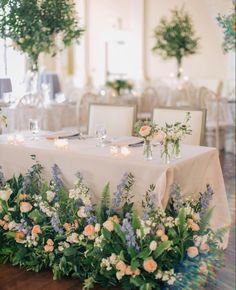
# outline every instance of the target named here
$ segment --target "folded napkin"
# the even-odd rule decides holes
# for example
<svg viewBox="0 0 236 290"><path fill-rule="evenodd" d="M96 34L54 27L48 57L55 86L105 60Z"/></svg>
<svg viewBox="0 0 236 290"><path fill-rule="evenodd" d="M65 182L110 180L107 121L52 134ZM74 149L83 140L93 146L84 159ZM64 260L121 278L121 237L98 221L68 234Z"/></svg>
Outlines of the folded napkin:
<svg viewBox="0 0 236 290"><path fill-rule="evenodd" d="M117 146L128 146L132 147L141 146L139 145L143 144L143 140L141 138L135 137L120 137L114 140L113 138L112 145Z"/></svg>

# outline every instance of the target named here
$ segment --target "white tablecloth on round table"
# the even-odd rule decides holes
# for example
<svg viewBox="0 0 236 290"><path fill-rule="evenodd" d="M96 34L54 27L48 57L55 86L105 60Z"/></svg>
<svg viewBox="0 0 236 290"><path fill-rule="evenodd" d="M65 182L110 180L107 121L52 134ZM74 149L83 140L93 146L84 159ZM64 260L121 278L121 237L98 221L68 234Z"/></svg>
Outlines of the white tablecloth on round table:
<svg viewBox="0 0 236 290"><path fill-rule="evenodd" d="M144 160L142 153L142 148L132 148L130 156L113 156L110 154L109 147L100 148L96 147L94 139L80 140L70 140L68 148L64 151L56 148L53 141L44 140L32 141L27 141L22 145L11 145L7 144L6 136L2 135L0 139L0 163L7 178L9 178L14 174L24 173L33 162L30 157L30 154L36 154L38 160L45 168L45 177L51 176L51 167L55 163L60 167L66 185L71 186L75 180L75 173L80 171L83 175L87 184L91 189L94 197L95 202L100 199L104 185L109 181L110 182L111 192L114 192L120 179L125 172L131 172L135 177L136 181L134 189L134 203L139 212L141 211L141 201L150 184L156 184L157 202L160 206L165 207L168 201L173 183L177 183L181 186L183 193L202 192L206 189L206 184L210 184L215 192L211 205L215 207L211 224L214 229L230 224L230 215L224 183L217 150L213 148L183 145L182 152L183 157L167 165L160 160L160 154L157 148L154 152L154 159L151 161ZM228 238L226 238L225 245L226 245Z"/></svg>
<svg viewBox="0 0 236 290"><path fill-rule="evenodd" d="M11 107L6 107L2 108L3 113L7 116L7 120L8 124L7 128L4 129L4 132L8 132L8 133L16 131L27 130L29 127L29 119L37 119L39 123L40 130L58 131L65 127L75 127L77 124L76 106L69 104L53 104L45 108L39 108L27 106Z"/></svg>

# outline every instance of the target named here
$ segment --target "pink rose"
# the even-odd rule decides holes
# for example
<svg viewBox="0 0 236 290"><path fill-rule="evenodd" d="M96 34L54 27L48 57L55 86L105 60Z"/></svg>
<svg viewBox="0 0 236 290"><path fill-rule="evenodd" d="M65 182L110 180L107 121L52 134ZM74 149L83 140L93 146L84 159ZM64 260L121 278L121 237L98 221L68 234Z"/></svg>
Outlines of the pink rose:
<svg viewBox="0 0 236 290"><path fill-rule="evenodd" d="M208 244L206 243L202 243L200 247L201 251L205 252L205 253L209 252L210 249Z"/></svg>
<svg viewBox="0 0 236 290"><path fill-rule="evenodd" d="M54 248L53 244L52 246L51 246L47 244L47 245L44 246L45 253L46 252L53 252Z"/></svg>
<svg viewBox="0 0 236 290"><path fill-rule="evenodd" d="M125 274L128 275L130 275L130 277L133 273L132 269L131 271L131 266L127 266L126 271L125 269Z"/></svg>
<svg viewBox="0 0 236 290"><path fill-rule="evenodd" d="M145 137L149 136L151 132L151 127L146 125L144 126L142 126L139 131L140 136Z"/></svg>
<svg viewBox="0 0 236 290"><path fill-rule="evenodd" d="M141 272L139 268L137 268L133 271L133 275L134 277L140 275Z"/></svg>
<svg viewBox="0 0 236 290"><path fill-rule="evenodd" d="M40 225L36 225L32 228L31 232L32 234L37 235L41 233L41 229Z"/></svg>
<svg viewBox="0 0 236 290"><path fill-rule="evenodd" d="M20 210L22 213L26 213L32 210L32 205L28 202L21 202L20 205Z"/></svg>
<svg viewBox="0 0 236 290"><path fill-rule="evenodd" d="M198 254L198 248L194 246L190 247L187 249L187 255L191 258L193 258L197 256Z"/></svg>
<svg viewBox="0 0 236 290"><path fill-rule="evenodd" d="M161 241L167 241L169 239L167 235L163 234L161 237Z"/></svg>
<svg viewBox="0 0 236 290"><path fill-rule="evenodd" d="M151 258L149 258L147 259L143 262L143 266L145 270L146 271L150 273L156 272L155 271L157 268L157 263Z"/></svg>

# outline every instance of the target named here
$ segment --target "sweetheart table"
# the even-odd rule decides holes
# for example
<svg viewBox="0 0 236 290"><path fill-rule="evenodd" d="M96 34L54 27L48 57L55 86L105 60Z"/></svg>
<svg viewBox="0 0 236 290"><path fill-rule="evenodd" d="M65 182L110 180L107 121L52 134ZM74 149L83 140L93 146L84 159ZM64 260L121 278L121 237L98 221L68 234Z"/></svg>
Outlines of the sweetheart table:
<svg viewBox="0 0 236 290"><path fill-rule="evenodd" d="M7 135L2 135L0 139L0 163L6 178L10 178L14 174L24 173L33 163L30 155L35 154L37 160L45 167L44 174L46 179L50 178L52 165L56 163L61 170L64 183L68 186L72 186L75 180L75 173L81 172L87 185L91 188L94 201L99 200L102 194L103 188L107 182L110 182L111 193L115 191L116 187L124 173L130 172L134 175L136 182L133 190L134 196L134 203L139 212L141 211L141 202L149 185L154 184L156 187L156 204L165 208L170 197L172 185L176 183L180 185L183 193L194 193L203 192L206 188L206 183L212 186L214 193L211 205L214 209L211 225L214 230L223 226L230 225L230 213L220 164L218 155L218 151L214 148L184 145L182 147L182 158L173 161L169 164L164 164L160 157L160 150L159 146L155 147L153 160L149 161L144 160L142 153L142 147L131 147L128 157L121 154L113 155L110 151L110 146L102 147L96 147L96 140L92 138L84 140L70 140L67 148L63 150L56 147L53 141L42 138L36 141L25 138L24 143L16 145L8 144ZM227 245L228 237L225 238L224 245Z"/></svg>

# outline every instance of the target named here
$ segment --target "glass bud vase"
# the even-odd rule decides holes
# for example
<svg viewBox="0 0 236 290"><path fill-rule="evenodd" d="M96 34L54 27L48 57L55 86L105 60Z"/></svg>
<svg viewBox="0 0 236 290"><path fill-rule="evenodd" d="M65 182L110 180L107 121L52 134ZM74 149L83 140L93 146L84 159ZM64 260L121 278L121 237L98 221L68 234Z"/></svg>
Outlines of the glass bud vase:
<svg viewBox="0 0 236 290"><path fill-rule="evenodd" d="M176 159L180 159L181 157L181 153L180 140L176 140L173 144L173 154Z"/></svg>
<svg viewBox="0 0 236 290"><path fill-rule="evenodd" d="M152 158L152 145L150 140L148 140L144 139L143 152L144 158L147 160L152 160L153 156Z"/></svg>
<svg viewBox="0 0 236 290"><path fill-rule="evenodd" d="M171 143L169 142L165 142L162 144L161 157L164 161L165 164L169 164L171 160L171 147L170 149Z"/></svg>

